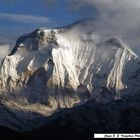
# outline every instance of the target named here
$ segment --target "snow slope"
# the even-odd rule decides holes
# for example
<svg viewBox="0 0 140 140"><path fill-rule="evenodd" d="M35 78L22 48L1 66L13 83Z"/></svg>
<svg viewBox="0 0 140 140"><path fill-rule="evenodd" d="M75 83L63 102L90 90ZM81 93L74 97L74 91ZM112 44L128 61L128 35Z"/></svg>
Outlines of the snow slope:
<svg viewBox="0 0 140 140"><path fill-rule="evenodd" d="M62 28L48 29L38 29L31 33L21 36L17 41L16 45L8 56L2 62L0 74L0 94L2 110L8 109L11 113L2 111L0 118L1 125L2 124L15 129L24 131L41 125L44 121L38 122L42 116L49 116L58 111L64 108L68 108L85 103L88 100L92 98L99 102L107 103L115 99L119 99L127 94L134 95L139 91L139 73L140 63L138 56L118 37L104 38L98 33L93 21L88 20L86 21L82 21ZM3 118L3 112L5 112L8 117L8 121L6 124ZM37 119L37 125L33 126L29 122ZM13 116L19 119L13 120ZM21 127L15 127L15 124ZM21 122L21 117L24 122ZM14 122L14 125L10 122Z"/></svg>

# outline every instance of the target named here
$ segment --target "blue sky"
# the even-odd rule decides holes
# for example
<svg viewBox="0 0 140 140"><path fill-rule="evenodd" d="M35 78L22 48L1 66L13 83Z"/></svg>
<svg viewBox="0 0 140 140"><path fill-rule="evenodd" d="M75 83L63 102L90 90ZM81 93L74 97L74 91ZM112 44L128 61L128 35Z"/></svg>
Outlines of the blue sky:
<svg viewBox="0 0 140 140"><path fill-rule="evenodd" d="M44 27L51 28L49 27L61 26L72 23L73 22L79 19L86 17L89 13L90 11L91 13L93 9L94 8L89 6L88 10L86 10L87 12L86 12L79 8L74 9L73 10L69 0L0 0L0 36L2 36L6 38L15 38L24 33L33 31L37 28Z"/></svg>

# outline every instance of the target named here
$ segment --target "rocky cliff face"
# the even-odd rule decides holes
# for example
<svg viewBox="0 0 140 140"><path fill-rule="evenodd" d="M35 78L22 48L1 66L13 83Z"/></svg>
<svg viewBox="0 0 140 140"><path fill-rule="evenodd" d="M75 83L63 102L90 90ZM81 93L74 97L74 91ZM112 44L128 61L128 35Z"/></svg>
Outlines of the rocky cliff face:
<svg viewBox="0 0 140 140"><path fill-rule="evenodd" d="M124 94L134 95L139 89L139 83L137 82L139 75L139 59L127 45L122 40L117 37L113 37L108 39L103 39L93 31L95 30L88 27L88 22L83 22L62 28L52 29L39 29L29 34L23 36L18 39L16 45L8 56L2 62L0 74L0 92L2 108L4 107L10 109L10 114L7 115L11 117L11 113L15 115L19 119L15 119L15 124L21 126L21 130L34 128L35 126L27 127L18 121L22 114L25 125L29 119L31 120L36 118L40 118L40 114L44 116L48 116L55 112L64 108L68 108L85 103L88 99L94 98L96 101L106 103L120 98L126 95ZM8 123L9 127L15 128L14 124ZM4 125L5 123L1 115L1 120Z"/></svg>

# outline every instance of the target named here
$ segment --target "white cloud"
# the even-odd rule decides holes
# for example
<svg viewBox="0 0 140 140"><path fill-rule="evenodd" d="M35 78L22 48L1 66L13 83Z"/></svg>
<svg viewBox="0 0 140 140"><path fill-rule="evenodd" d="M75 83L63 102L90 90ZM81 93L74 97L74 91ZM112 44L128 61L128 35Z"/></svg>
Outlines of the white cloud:
<svg viewBox="0 0 140 140"><path fill-rule="evenodd" d="M99 28L102 29L102 33L106 34L105 33L118 35L124 40L128 43L128 45L136 49L136 50L139 49L140 45L140 0L71 0L71 3L73 3L73 9L78 8L82 8L86 10L86 6L88 9L88 6L93 6L94 9L96 9L97 21ZM88 16L91 14L87 15Z"/></svg>
<svg viewBox="0 0 140 140"><path fill-rule="evenodd" d="M41 23L51 23L52 22L50 18L41 16L30 15L18 14L4 13L0 13L0 19L12 20L13 21L21 23L35 23L33 24L38 23L38 24Z"/></svg>
<svg viewBox="0 0 140 140"><path fill-rule="evenodd" d="M0 45L0 64L4 57L5 57L9 54L10 50L10 46L7 44L4 45Z"/></svg>

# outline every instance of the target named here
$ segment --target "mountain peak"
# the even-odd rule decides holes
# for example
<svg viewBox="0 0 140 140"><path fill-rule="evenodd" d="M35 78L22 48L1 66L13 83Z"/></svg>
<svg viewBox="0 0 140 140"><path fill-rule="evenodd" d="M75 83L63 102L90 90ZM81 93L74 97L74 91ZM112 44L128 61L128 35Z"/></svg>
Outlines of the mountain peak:
<svg viewBox="0 0 140 140"><path fill-rule="evenodd" d="M134 95L138 90L140 85L137 81L138 77L137 75L137 79L131 78L138 70L138 57L133 52L119 37L115 37L102 41L101 36L94 32L94 27L89 25L87 29L82 27L77 25L70 28L65 27L52 29L41 28L36 30L31 33L21 36L17 41L15 46L9 55L4 59L1 67L0 88L2 94L7 97L7 99L12 104L17 104L13 106L13 110L16 110L18 105L23 112L33 111L43 115L48 116L61 109L66 108L70 108L84 103L88 100L94 98L96 101L105 103L122 98L125 94ZM30 117L35 117L37 116L31 113ZM9 104L5 101L5 105L9 107ZM36 105L39 109L35 110Z"/></svg>
<svg viewBox="0 0 140 140"><path fill-rule="evenodd" d="M13 55L17 50L19 48L23 48L29 51L35 50L39 50L40 47L47 44L48 43L54 43L56 44L55 30L51 29L39 28L41 29L38 29L29 34L24 35L18 38L15 46L9 55Z"/></svg>

